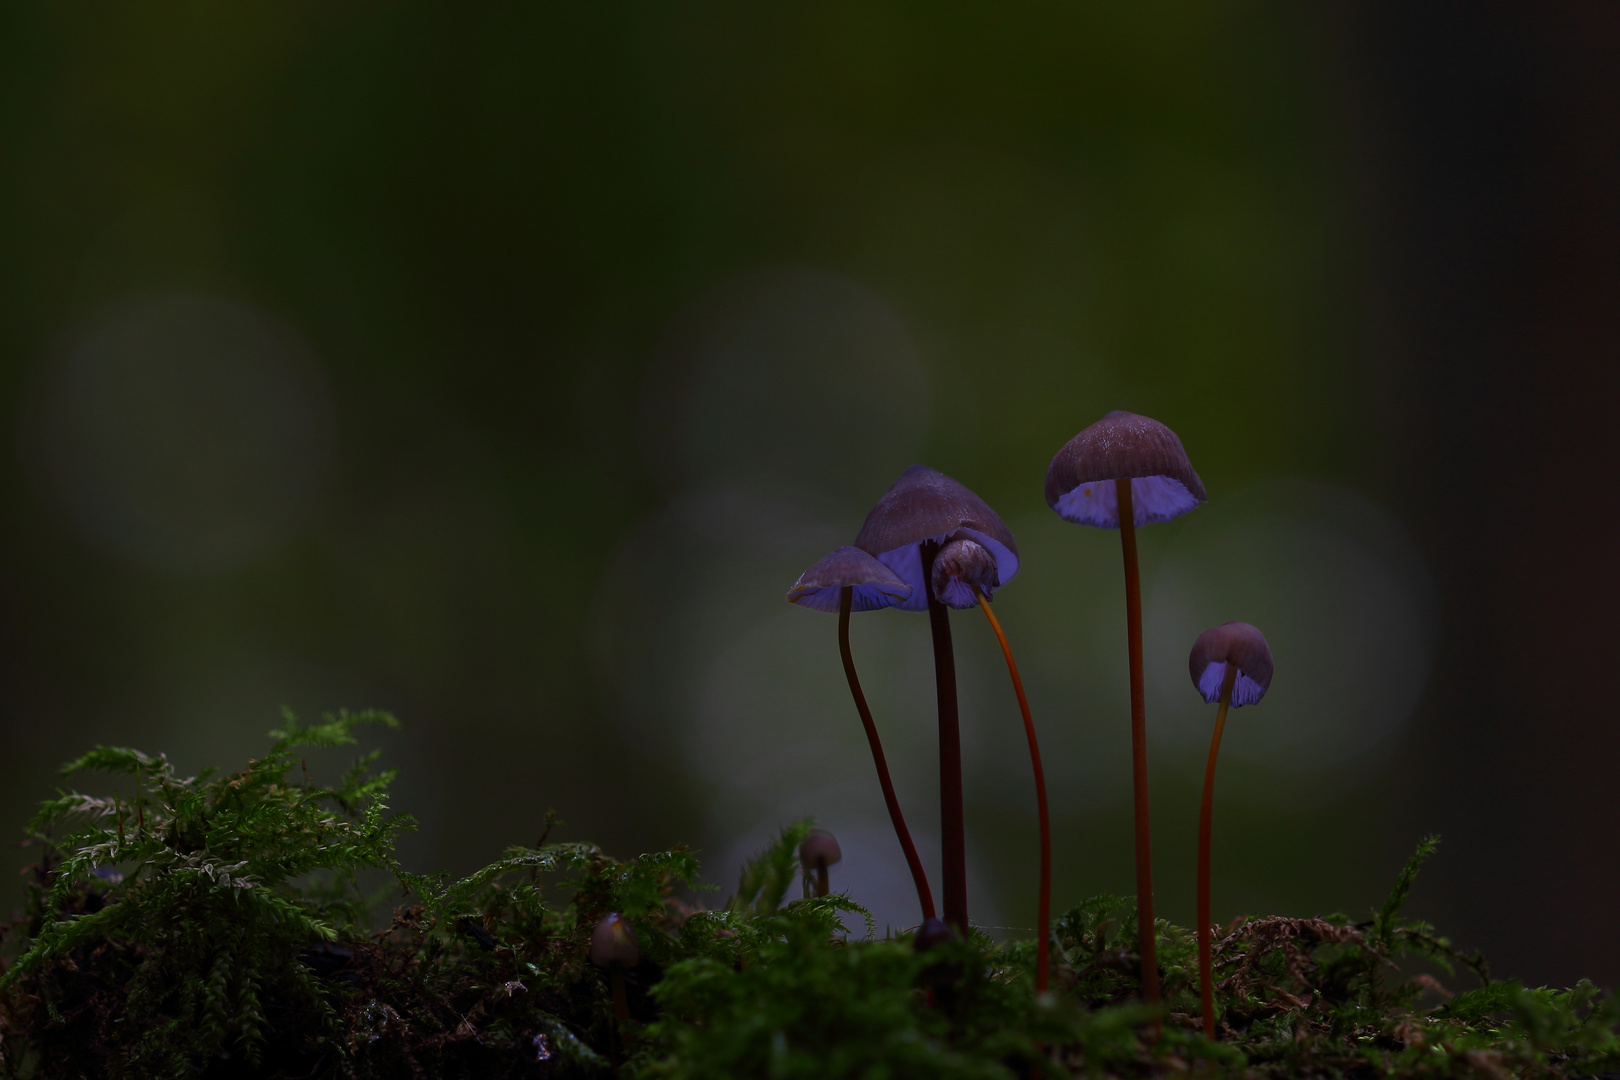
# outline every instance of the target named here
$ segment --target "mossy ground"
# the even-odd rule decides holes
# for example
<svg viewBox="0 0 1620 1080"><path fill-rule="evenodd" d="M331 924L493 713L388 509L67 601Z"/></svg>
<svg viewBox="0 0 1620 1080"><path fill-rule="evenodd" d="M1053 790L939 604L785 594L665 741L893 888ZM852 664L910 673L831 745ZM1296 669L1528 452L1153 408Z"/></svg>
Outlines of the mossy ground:
<svg viewBox="0 0 1620 1080"><path fill-rule="evenodd" d="M908 938L875 939L862 908L842 896L784 901L800 880L793 853L806 825L793 826L744 870L736 895L716 909L681 902L698 873L694 856L679 849L620 862L587 843L522 846L464 880L408 875L393 858L394 839L412 823L385 808L391 775L363 756L333 787L316 784L302 768L306 748L351 744L361 723L395 723L386 714L343 714L308 728L287 717L268 754L232 774L179 778L164 757L99 747L67 769L130 775L137 798L65 794L44 804L28 830L38 852L23 909L0 934L0 1077L582 1077L711 1078L1168 1076L1293 1077L1582 1077L1620 1066L1620 1006L1586 982L1571 990L1530 989L1492 977L1485 965L1399 913L1433 841L1422 845L1381 907L1366 918L1240 918L1223 930L1215 946L1221 1038L1211 1043L1198 1034L1196 946L1191 930L1158 924L1166 1010L1159 1014L1139 1002L1133 901L1101 896L1074 907L1058 921L1053 994L1033 993L1033 942L953 941L919 954ZM588 962L590 928L608 911L622 912L635 926L644 958L626 973L630 1020L615 1021L608 975ZM363 877L392 875L383 895L363 896Z"/></svg>

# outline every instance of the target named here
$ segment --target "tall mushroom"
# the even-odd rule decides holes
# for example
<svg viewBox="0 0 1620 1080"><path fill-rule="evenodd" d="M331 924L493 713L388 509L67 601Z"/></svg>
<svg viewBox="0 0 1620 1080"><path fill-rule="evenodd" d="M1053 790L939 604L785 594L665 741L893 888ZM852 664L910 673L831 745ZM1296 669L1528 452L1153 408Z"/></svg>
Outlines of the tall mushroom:
<svg viewBox="0 0 1620 1080"><path fill-rule="evenodd" d="M856 546L879 559L914 590L901 609L929 612L934 653L939 725L943 896L944 919L965 936L968 931L962 765L956 683L948 609L934 594L930 585L935 559L944 543L960 538L975 540L994 556L999 579L1004 585L1018 572L1018 551L1010 531L983 501L959 482L922 465L907 468L869 513L856 540Z"/></svg>
<svg viewBox="0 0 1620 1080"><path fill-rule="evenodd" d="M1052 458L1044 484L1047 504L1066 520L1090 526L1120 529L1124 567L1130 680L1137 893L1142 986L1145 999L1151 1004L1159 1003L1152 882L1140 582L1135 536L1136 526L1173 519L1207 500L1204 486L1190 464L1178 437L1160 422L1127 411L1113 411L1075 436Z"/></svg>
<svg viewBox="0 0 1620 1080"><path fill-rule="evenodd" d="M858 678L849 641L849 619L852 611L866 611L904 604L913 594L914 588L871 555L854 546L843 546L824 557L803 573L786 595L788 602L815 610L839 612L839 646L846 678L868 740L888 812L913 877L924 920L935 917L935 907L926 875L901 811L873 717Z"/></svg>
<svg viewBox="0 0 1620 1080"><path fill-rule="evenodd" d="M1031 758L1038 812L1039 832L1039 870L1037 958L1035 984L1038 993L1046 991L1049 971L1051 873L1050 823L1043 767L1031 714L1020 676L1007 639L990 605L990 596L1000 585L995 559L985 547L970 539L960 538L946 544L935 559L931 576L931 587L935 596L948 607L964 608L976 605L983 611L1000 645L1020 708Z"/></svg>
<svg viewBox="0 0 1620 1080"><path fill-rule="evenodd" d="M1268 691L1273 672L1272 655L1261 631L1248 623L1228 622L1202 633L1195 641L1188 661L1193 684L1208 703L1219 703L1206 769L1201 805L1198 842L1197 909L1203 1033L1208 1038L1215 1038L1215 1021L1211 949L1210 874L1212 799L1216 762L1228 708L1257 703Z"/></svg>

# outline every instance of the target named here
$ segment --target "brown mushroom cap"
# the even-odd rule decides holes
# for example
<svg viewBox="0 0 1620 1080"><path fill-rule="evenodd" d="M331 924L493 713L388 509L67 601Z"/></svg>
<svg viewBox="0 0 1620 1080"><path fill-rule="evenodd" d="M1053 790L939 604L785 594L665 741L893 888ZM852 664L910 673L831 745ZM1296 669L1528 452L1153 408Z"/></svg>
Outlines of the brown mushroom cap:
<svg viewBox="0 0 1620 1080"><path fill-rule="evenodd" d="M875 557L853 546L842 546L821 559L802 574L785 596L788 602L816 610L833 612L839 609L841 588L852 587L852 611L869 611L902 604L913 592L912 588Z"/></svg>
<svg viewBox="0 0 1620 1080"><path fill-rule="evenodd" d="M1117 494L1113 480L1131 478L1134 524L1168 521L1207 501L1207 493L1175 433L1156 420L1125 411L1113 411L1075 436L1051 460L1044 489L1048 505L1068 521L1105 528L1119 528Z"/></svg>
<svg viewBox="0 0 1620 1080"><path fill-rule="evenodd" d="M825 830L813 829L799 845L799 855L802 866L807 870L815 870L833 865L841 861L841 849L835 837Z"/></svg>
<svg viewBox="0 0 1620 1080"><path fill-rule="evenodd" d="M617 913L609 913L600 920L592 930L589 956L592 963L600 967L609 967L616 965L628 968L637 966L640 961L639 945L630 923Z"/></svg>
<svg viewBox="0 0 1620 1080"><path fill-rule="evenodd" d="M958 609L975 607L978 603L972 588L975 584L988 598L1000 584L995 558L986 547L970 539L960 538L949 542L938 553L933 566L931 586L936 597L947 606Z"/></svg>
<svg viewBox="0 0 1620 1080"><path fill-rule="evenodd" d="M1202 633L1194 643L1189 658L1189 670L1194 685L1209 703L1216 703L1229 665L1236 667L1238 673L1233 686L1231 705L1237 707L1258 702L1268 690L1273 674L1273 659L1266 640L1257 628L1244 622L1228 622Z"/></svg>
<svg viewBox="0 0 1620 1080"><path fill-rule="evenodd" d="M928 540L941 543L964 536L979 543L994 556L1000 583L1007 584L1017 572L1019 563L1017 545L1003 521L978 496L957 481L925 466L915 465L906 470L869 513L856 540L856 546L878 558L914 589L909 599L899 606L906 610L926 610L928 582L923 580L919 546Z"/></svg>

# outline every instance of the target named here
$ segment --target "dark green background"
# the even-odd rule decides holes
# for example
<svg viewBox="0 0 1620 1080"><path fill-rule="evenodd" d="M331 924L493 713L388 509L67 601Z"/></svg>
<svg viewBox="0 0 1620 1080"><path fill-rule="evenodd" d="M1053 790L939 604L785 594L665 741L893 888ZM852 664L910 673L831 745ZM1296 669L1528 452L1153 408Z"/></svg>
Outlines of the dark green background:
<svg viewBox="0 0 1620 1080"><path fill-rule="evenodd" d="M1601 761L1615 746L1592 712L1527 703L1518 687L1581 677L1522 660L1513 637L1535 623L1539 579L1482 601L1507 568L1600 557L1499 527L1530 512L1481 510L1495 486L1534 487L1533 444L1501 486L1488 453L1539 387L1526 373L1563 355L1559 401L1602 400L1613 291L1600 256L1614 214L1602 8L1454 13L1267 3L1126 5L354 5L11 6L0 21L0 398L13 452L1 457L0 820L21 823L58 764L95 740L166 750L186 768L245 759L284 703L307 716L342 705L390 707L406 725L381 741L404 771L397 805L424 820L404 851L412 867L465 870L536 834L545 808L620 854L713 835L704 781L616 716L628 694L660 708L681 624L653 620L622 649L593 646L702 581L679 542L645 539L694 482L670 444L713 435L759 486L779 463L734 448L808 410L864 448L889 409L908 412L913 435L790 468L846 533L912 453L967 482L1011 521L1040 515L1044 463L1072 433L1115 406L1160 417L1178 430L1214 497L1295 477L1364 495L1406 524L1440 593L1436 674L1408 729L1324 784L1222 804L1217 915L1265 902L1298 912L1369 907L1422 832L1449 834L1413 905L1534 980L1620 973L1618 931L1533 933L1572 895L1599 911L1614 898L1612 767L1579 784L1598 801L1567 807L1564 761ZM270 543L218 566L141 558L87 532L42 477L37 431L62 356L129 305L175 293L244 302L300 335L327 390L324 466ZM683 325L728 290L805 273L875 297L907 327L927 388L890 405L857 379L718 401L695 436L679 371ZM1128 805L1113 794L1059 819L1059 905L1093 890L1130 891ZM1182 763L1155 771L1163 913L1188 919L1197 774ZM1030 818L986 802L970 810L1008 918L1027 926ZM184 395L128 400L130 431L207 457ZM1120 595L1109 537L1075 534L1087 604L1111 613ZM1503 742L1483 757L1472 730L1516 736L1525 720L1567 732L1560 756ZM821 549L795 539L752 567L778 594ZM1020 615L1013 587L1003 600L1014 641L1063 632L1061 615ZM1053 592L1072 580L1029 559L1016 588ZM1570 334L1524 310L1568 296ZM1170 525L1143 540L1150 567L1177 541ZM1234 766L1237 789L1288 780ZM1569 456L1613 465L1604 440ZM1571 221L1562 231L1537 225L1549 204Z"/></svg>

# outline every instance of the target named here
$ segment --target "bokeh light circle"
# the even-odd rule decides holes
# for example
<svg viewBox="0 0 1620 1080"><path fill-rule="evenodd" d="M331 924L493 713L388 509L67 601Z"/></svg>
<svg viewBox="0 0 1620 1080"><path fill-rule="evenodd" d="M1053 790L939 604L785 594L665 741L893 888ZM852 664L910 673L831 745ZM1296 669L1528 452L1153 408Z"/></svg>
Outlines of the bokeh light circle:
<svg viewBox="0 0 1620 1080"><path fill-rule="evenodd" d="M1277 482L1256 487L1198 511L1157 565L1148 585L1144 616L1150 697L1150 733L1190 765L1206 749L1214 713L1191 685L1187 671L1187 653L1200 631L1232 619L1252 623L1265 634L1275 657L1276 675L1264 701L1235 713L1222 748L1223 759L1301 775L1323 776L1352 770L1389 743L1411 717L1427 681L1435 627L1431 582L1411 543L1395 520L1372 500L1348 490L1300 482Z"/></svg>
<svg viewBox="0 0 1620 1080"><path fill-rule="evenodd" d="M643 438L651 468L675 486L760 483L792 486L859 501L881 492L915 452L926 430L929 404L928 381L910 333L896 310L873 290L853 279L809 266L762 268L721 284L686 308L671 326L653 364L643 397Z"/></svg>
<svg viewBox="0 0 1620 1080"><path fill-rule="evenodd" d="M208 574L251 563L273 552L309 513L326 470L330 438L330 412L325 384L308 348L292 329L260 310L236 300L180 293L130 302L94 320L75 334L61 356L44 370L24 434L24 456L44 492L64 513L73 530L90 543L146 565L189 574Z"/></svg>

